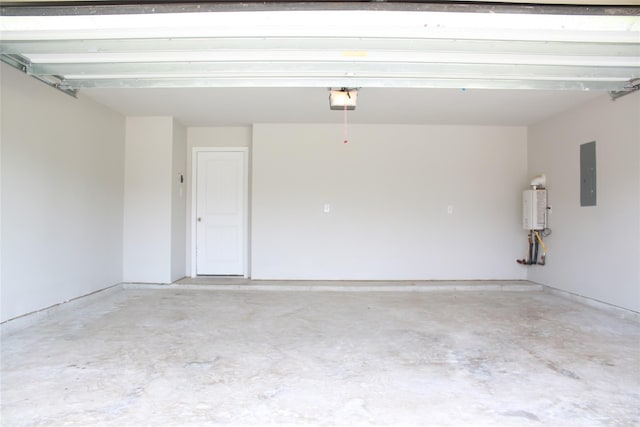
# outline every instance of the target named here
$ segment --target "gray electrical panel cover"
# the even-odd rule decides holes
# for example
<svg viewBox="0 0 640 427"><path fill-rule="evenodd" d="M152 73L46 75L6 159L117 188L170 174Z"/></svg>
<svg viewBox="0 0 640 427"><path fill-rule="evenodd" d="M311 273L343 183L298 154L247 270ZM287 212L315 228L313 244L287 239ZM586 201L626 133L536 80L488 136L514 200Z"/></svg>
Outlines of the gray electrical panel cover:
<svg viewBox="0 0 640 427"><path fill-rule="evenodd" d="M580 200L581 206L596 206L596 141L580 144Z"/></svg>

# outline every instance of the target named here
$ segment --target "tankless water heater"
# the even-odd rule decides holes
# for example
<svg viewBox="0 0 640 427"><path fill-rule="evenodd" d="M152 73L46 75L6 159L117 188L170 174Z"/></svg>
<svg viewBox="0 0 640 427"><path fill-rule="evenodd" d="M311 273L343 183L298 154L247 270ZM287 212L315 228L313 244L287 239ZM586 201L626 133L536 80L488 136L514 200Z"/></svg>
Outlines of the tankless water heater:
<svg viewBox="0 0 640 427"><path fill-rule="evenodd" d="M546 228L547 194L546 189L532 189L523 191L523 197L522 201L523 211L523 228L526 230L542 230Z"/></svg>

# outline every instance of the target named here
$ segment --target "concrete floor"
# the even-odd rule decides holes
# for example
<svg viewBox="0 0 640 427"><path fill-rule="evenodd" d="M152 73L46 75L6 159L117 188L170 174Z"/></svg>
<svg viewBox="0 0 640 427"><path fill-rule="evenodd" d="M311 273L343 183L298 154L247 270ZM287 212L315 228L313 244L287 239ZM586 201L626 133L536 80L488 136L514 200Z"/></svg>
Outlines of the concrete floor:
<svg viewBox="0 0 640 427"><path fill-rule="evenodd" d="M321 292L200 290L169 288L163 289L124 289L58 312L21 331L13 332L2 339L1 382L1 422L3 426L39 425L152 425L156 426L255 425L576 425L636 426L640 424L640 323L541 291Z"/></svg>

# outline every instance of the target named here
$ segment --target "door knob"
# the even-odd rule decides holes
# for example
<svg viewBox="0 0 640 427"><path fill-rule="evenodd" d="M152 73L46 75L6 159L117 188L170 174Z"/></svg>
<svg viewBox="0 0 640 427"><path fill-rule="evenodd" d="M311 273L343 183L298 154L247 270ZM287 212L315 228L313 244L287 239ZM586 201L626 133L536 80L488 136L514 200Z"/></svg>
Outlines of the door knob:
<svg viewBox="0 0 640 427"><path fill-rule="evenodd" d="M201 222L202 220L201 216L200 218L199 216L197 219L198 222Z"/></svg>

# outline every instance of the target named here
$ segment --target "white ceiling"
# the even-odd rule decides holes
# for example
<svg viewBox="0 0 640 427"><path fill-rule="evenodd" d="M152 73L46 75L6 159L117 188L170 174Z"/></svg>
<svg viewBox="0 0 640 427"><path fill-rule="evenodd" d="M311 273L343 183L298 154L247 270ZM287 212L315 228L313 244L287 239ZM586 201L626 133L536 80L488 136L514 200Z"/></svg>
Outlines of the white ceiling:
<svg viewBox="0 0 640 427"><path fill-rule="evenodd" d="M126 116L173 116L186 126L235 126L259 123L342 123L343 112L329 110L328 90L323 88L151 88L122 89L102 88L98 89L82 89L79 96L90 98ZM357 110L348 112L349 123L508 125L522 126L532 124L600 96L608 96L604 91L571 91L460 89L363 88L359 91Z"/></svg>

